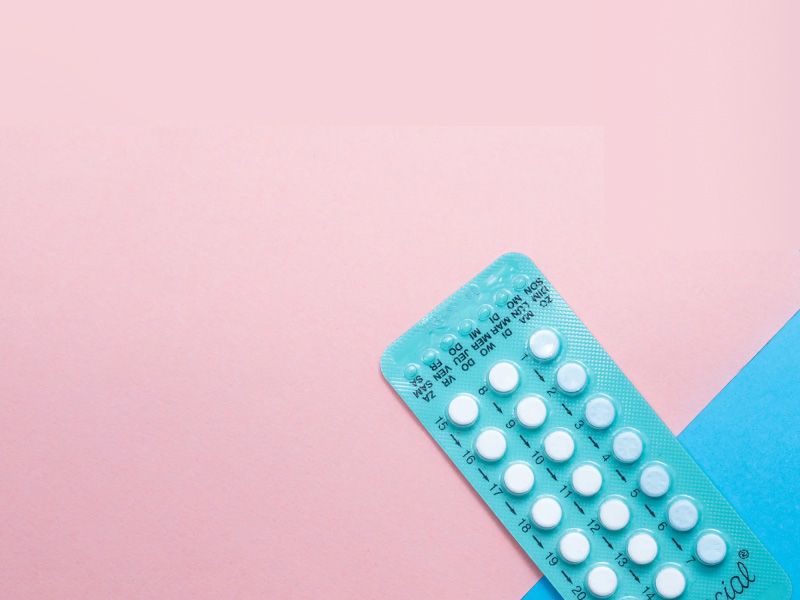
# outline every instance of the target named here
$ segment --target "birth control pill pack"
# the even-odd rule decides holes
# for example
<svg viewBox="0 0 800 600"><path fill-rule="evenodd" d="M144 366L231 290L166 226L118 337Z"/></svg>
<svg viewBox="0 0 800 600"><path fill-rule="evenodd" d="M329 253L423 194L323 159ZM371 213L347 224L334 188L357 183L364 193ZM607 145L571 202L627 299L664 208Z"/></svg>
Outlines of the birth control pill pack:
<svg viewBox="0 0 800 600"><path fill-rule="evenodd" d="M788 600L792 587L785 573L530 259L520 254L505 254L430 313L387 349L381 360L382 373L461 472L565 599L615 598L619 599Z"/></svg>

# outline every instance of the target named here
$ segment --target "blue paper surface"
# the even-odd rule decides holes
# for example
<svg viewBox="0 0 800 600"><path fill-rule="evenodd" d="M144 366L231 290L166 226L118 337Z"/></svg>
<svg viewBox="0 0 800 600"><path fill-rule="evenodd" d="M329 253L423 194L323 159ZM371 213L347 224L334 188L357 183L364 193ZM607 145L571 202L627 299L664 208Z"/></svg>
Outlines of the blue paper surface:
<svg viewBox="0 0 800 600"><path fill-rule="evenodd" d="M681 442L786 571L793 583L793 598L800 598L800 450L800 312L798 312L687 427L679 436ZM524 595L523 600L560 600L560 596L545 578Z"/></svg>

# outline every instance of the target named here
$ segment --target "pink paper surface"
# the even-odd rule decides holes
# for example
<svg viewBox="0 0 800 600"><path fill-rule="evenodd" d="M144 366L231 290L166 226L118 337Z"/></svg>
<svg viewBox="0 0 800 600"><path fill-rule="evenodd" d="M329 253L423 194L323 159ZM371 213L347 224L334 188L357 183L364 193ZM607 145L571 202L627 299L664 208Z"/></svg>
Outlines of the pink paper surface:
<svg viewBox="0 0 800 600"><path fill-rule="evenodd" d="M141 2L131 7L83 0L55 5L32 1L7 7L0 24L0 274L0 575L9 598L519 598L539 575L380 377L377 358L389 342L504 250L529 253L673 429L683 427L800 306L800 168L798 3L686 2L504 6L406 2L394 7L349 0L335 4ZM268 128L257 124L280 118L307 123L589 124L572 128Z"/></svg>

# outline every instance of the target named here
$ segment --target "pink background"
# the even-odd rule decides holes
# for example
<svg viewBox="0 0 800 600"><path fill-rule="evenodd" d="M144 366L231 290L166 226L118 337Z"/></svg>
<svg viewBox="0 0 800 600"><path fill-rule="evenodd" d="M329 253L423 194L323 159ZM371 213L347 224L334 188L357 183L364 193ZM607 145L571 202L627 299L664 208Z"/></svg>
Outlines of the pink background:
<svg viewBox="0 0 800 600"><path fill-rule="evenodd" d="M128 14L109 5L44 7L33 2L0 23L0 59L7 91L0 100L0 268L0 576L6 596L16 598L519 598L539 575L379 376L378 355L397 335L504 250L529 253L673 429L682 428L800 305L799 202L798 6L788 3L630 4L496 13L460 4L379 11L369 4L287 12L243 5L140 5ZM293 121L595 124L577 127L383 128L255 125L279 117Z"/></svg>

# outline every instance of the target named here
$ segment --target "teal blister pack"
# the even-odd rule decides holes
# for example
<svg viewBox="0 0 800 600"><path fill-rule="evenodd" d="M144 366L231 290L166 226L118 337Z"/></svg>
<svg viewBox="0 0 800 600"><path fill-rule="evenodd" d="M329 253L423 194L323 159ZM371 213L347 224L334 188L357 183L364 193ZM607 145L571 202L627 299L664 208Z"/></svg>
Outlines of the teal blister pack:
<svg viewBox="0 0 800 600"><path fill-rule="evenodd" d="M613 598L624 600L682 599L713 600L787 600L792 597L789 578L530 259L520 254L505 254L430 313L384 351L381 372L510 533L566 599Z"/></svg>

